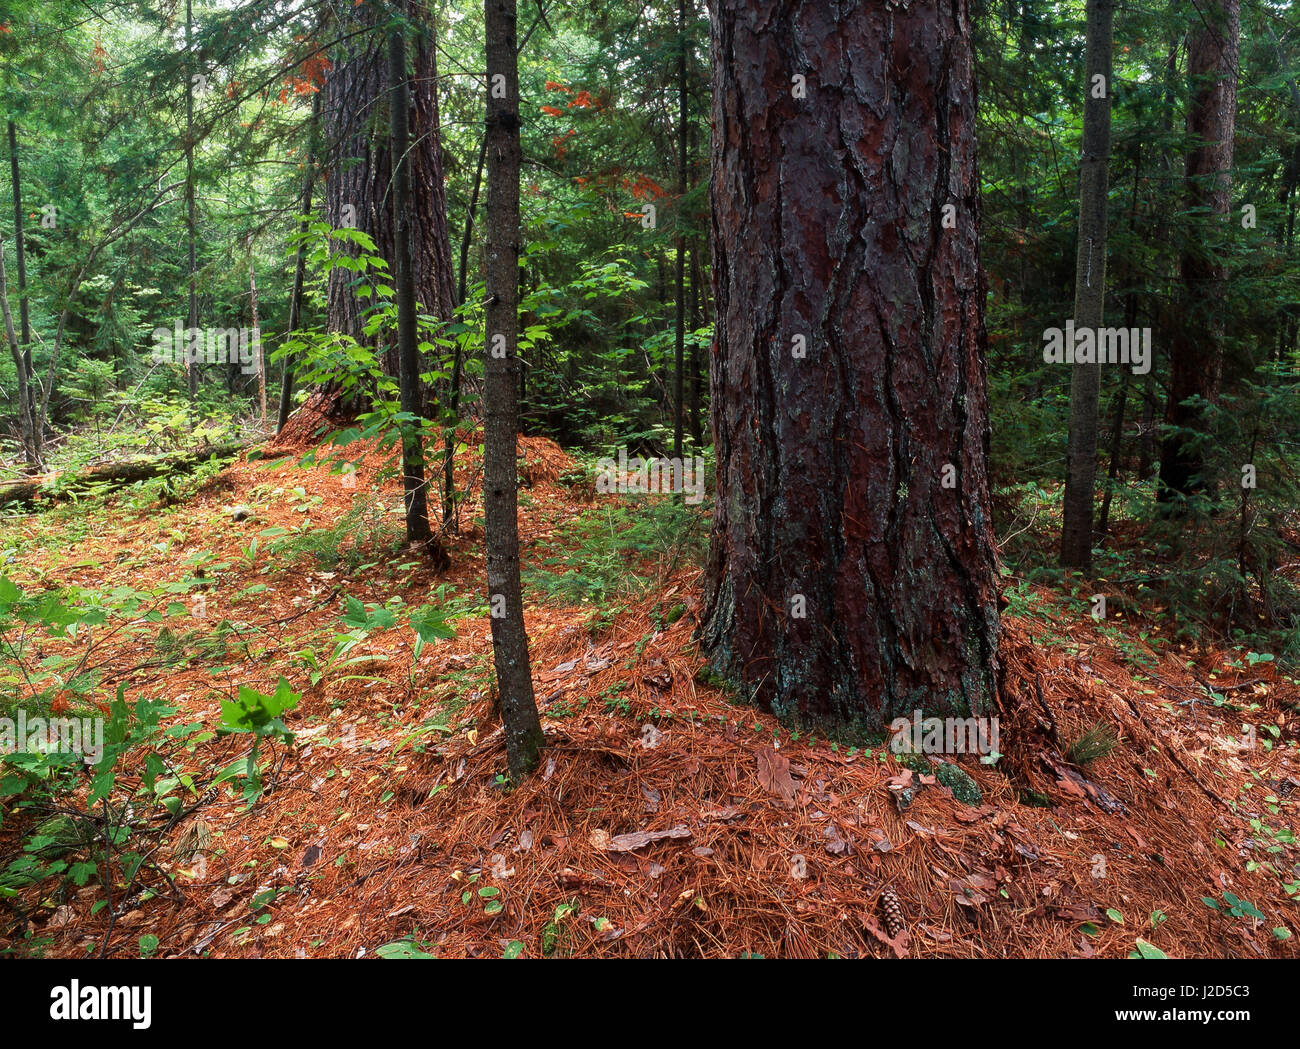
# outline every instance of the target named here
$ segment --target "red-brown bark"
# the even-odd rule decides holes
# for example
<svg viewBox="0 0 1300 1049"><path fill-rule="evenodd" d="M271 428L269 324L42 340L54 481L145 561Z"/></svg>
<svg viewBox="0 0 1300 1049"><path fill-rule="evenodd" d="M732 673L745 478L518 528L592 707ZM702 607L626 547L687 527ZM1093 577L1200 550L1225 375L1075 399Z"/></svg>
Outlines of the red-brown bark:
<svg viewBox="0 0 1300 1049"><path fill-rule="evenodd" d="M330 71L322 92L322 121L325 143L326 219L332 226L341 227L351 215L355 226L373 237L381 255L393 266L395 247L387 91L387 36L380 30L352 38L356 53ZM408 112L412 143L409 156L412 183L411 248L416 299L427 313L442 320L451 319L454 300L452 258L447 221L437 93L437 73L432 14L425 0L406 0L405 7L413 26L409 46L412 77ZM362 342L362 308L351 286L357 274L339 268L331 274L328 297L328 318L331 329L347 332ZM350 10L348 18L374 25L379 15L369 4ZM397 375L395 347L385 365L390 374Z"/></svg>
<svg viewBox="0 0 1300 1049"><path fill-rule="evenodd" d="M702 638L714 665L763 706L813 722L851 722L873 730L918 708L939 712L987 711L994 694L997 625L995 572L986 469L988 437L975 149L975 103L967 3L853 4L759 0L713 0L713 226L717 327L711 369L718 486ZM793 97L794 76L806 77L806 98ZM806 338L806 356L795 356L795 336Z"/></svg>
<svg viewBox="0 0 1300 1049"><path fill-rule="evenodd" d="M1197 10L1188 48L1188 73L1192 90L1186 129L1192 146L1187 158L1186 179L1188 209L1205 227L1201 234L1187 239L1180 266L1188 310L1175 333L1171 354L1171 375L1166 422L1172 429L1163 443L1159 494L1164 501L1205 489L1203 445L1192 435L1208 430L1206 407L1218 399L1222 368L1227 270L1216 249L1230 205L1235 126L1240 25L1240 0L1208 0Z"/></svg>

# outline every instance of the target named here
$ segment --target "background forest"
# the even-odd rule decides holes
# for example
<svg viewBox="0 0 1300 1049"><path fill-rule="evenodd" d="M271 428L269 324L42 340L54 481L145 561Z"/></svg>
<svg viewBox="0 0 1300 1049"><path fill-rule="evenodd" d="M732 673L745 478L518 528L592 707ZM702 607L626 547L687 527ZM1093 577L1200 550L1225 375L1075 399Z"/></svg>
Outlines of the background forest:
<svg viewBox="0 0 1300 1049"><path fill-rule="evenodd" d="M348 332L376 350L385 335L361 330L360 314L379 299L357 302L318 251L326 227L369 229L380 257L391 247L383 41L358 4L80 5L9 3L0 36L9 143L6 273L40 446L29 454L40 467L65 471L126 454L162 452L274 428L284 372L299 332ZM1202 16L1195 2L1115 8L1106 323L1155 332L1151 369L1103 368L1097 434L1101 537L1141 524L1144 556L1165 562L1161 598L1230 629L1274 631L1290 650L1299 596L1274 569L1289 556L1278 535L1281 510L1294 505L1293 441L1298 417L1290 375L1300 329L1295 232L1300 160L1300 26L1286 3L1247 3L1241 17L1231 223L1213 222L1188 199L1188 40ZM678 425L689 449L708 446L708 354L711 326L707 169L709 102L707 17L700 4L522 9L523 220L521 429L591 456L628 444L666 451ZM1005 562L1051 571L1050 549L1026 522L1060 504L1069 411L1069 370L1043 363L1043 332L1072 315L1082 137L1083 3L977 3L975 16L994 489ZM444 174L422 202L421 256L438 260L417 276L417 299L439 327L421 363L436 402L474 416L478 401L449 395L453 373L476 392L481 371L482 12L471 4L412 9L428 35L415 75L428 102L415 108L415 171ZM1154 521L1154 480L1170 394L1170 351L1181 333L1207 330L1206 308L1225 312L1222 395L1201 425L1214 497L1241 503L1231 529L1200 525L1205 543L1181 546ZM266 360L263 390L255 360L197 367L190 395L185 369L156 362L154 329L188 328L192 316L206 329L259 328ZM1223 304L1200 302L1180 276L1180 261L1194 252L1210 256L1228 272ZM0 360L9 431L5 467L13 477L25 469L13 355ZM288 404L343 373L319 339ZM297 323L293 324L298 219L313 204ZM372 365L353 359L349 381L376 388ZM1244 463L1255 465L1256 488L1237 485Z"/></svg>

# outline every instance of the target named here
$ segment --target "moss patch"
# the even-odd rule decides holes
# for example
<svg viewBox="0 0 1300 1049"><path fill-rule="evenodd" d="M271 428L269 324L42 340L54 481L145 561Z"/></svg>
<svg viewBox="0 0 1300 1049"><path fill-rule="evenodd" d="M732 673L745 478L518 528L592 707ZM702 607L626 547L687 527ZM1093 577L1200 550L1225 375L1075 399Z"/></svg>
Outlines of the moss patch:
<svg viewBox="0 0 1300 1049"><path fill-rule="evenodd" d="M957 765L949 763L939 763L933 771L938 782L950 788L955 798L967 806L979 806L982 802L982 792L974 779Z"/></svg>

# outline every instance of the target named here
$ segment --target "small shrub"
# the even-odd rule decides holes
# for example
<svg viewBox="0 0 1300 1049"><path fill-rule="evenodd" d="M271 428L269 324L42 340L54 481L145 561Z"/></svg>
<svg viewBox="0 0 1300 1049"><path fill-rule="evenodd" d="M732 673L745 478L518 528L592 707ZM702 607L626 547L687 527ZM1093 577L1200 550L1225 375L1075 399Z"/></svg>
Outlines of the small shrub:
<svg viewBox="0 0 1300 1049"><path fill-rule="evenodd" d="M1066 748L1065 759L1072 764L1080 767L1112 753L1118 745L1118 739L1112 727L1104 722L1097 722Z"/></svg>

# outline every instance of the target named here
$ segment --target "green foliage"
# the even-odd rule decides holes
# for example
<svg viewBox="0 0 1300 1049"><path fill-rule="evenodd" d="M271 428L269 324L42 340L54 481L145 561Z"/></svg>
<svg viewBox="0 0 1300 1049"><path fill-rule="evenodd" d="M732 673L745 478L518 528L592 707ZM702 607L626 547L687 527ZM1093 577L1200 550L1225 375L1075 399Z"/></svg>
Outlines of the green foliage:
<svg viewBox="0 0 1300 1049"><path fill-rule="evenodd" d="M1067 761L1077 766L1082 767L1113 752L1118 745L1118 739L1113 728L1107 722L1098 722L1089 728L1068 745L1064 755Z"/></svg>
<svg viewBox="0 0 1300 1049"><path fill-rule="evenodd" d="M222 733L252 733L259 741L269 738L281 738L287 743L292 743L292 735L283 724L282 715L296 706L301 694L294 693L286 679L280 677L275 692L269 695L261 693L248 686L240 686L235 700L223 700L221 704L222 720L218 731Z"/></svg>
<svg viewBox="0 0 1300 1049"><path fill-rule="evenodd" d="M544 957L550 957L560 951L566 936L580 910L579 901L573 900L559 905L555 908L552 919L544 925L541 936L541 952Z"/></svg>
<svg viewBox="0 0 1300 1049"><path fill-rule="evenodd" d="M396 524L382 499L375 494L357 494L348 510L331 525L323 528L304 528L274 539L270 547L270 555L281 565L308 559L316 568L329 570L341 568L350 574L361 570L368 560L378 561L396 551L403 540L404 531Z"/></svg>
<svg viewBox="0 0 1300 1049"><path fill-rule="evenodd" d="M375 949L375 953L378 957L391 960L430 959L436 957L423 948L425 946L411 939L403 939L384 944Z"/></svg>
<svg viewBox="0 0 1300 1049"><path fill-rule="evenodd" d="M658 585L679 567L701 562L706 549L707 510L659 496L625 502L585 513L575 520L563 539L555 541L543 551L540 561L524 569L524 585L555 601L602 606L616 600L625 600Z"/></svg>
<svg viewBox="0 0 1300 1049"><path fill-rule="evenodd" d="M411 613L409 620L410 625L416 634L413 657L417 662L426 646L442 639L453 639L457 636L454 627L447 622L443 611L432 605L426 605Z"/></svg>
<svg viewBox="0 0 1300 1049"><path fill-rule="evenodd" d="M1168 955L1152 944L1142 938L1138 938L1135 943L1135 948L1128 956L1129 959L1167 959Z"/></svg>
<svg viewBox="0 0 1300 1049"><path fill-rule="evenodd" d="M121 685L102 718L102 751L81 755L73 752L20 749L0 756L0 823L16 822L20 829L21 851L0 870L0 897L11 897L49 878L60 878L76 886L123 883L127 896L143 872L154 869L153 849L146 844L142 852L135 842L156 833L157 819L175 819L185 796L195 797L195 784L187 774L174 772L166 754L194 732L195 726L179 726L163 731L161 721L176 710L158 701L141 698L132 705L127 702Z"/></svg>
<svg viewBox="0 0 1300 1049"><path fill-rule="evenodd" d="M74 418L94 420L98 431L99 421L112 413L115 407L109 400L110 393L115 392L114 381L114 369L110 363L83 357L77 364L59 388L59 392L78 403Z"/></svg>
<svg viewBox="0 0 1300 1049"><path fill-rule="evenodd" d="M248 733L253 735L253 745L247 757L231 764L214 778L214 785L230 780L242 780L244 801L251 807L263 792L260 763L261 749L264 743L278 739L292 745L293 735L282 722L283 714L297 706L301 696L294 692L285 678L280 677L274 693L267 695L247 686L240 685L235 700L223 700L221 704L222 718L218 731L222 734Z"/></svg>
<svg viewBox="0 0 1300 1049"><path fill-rule="evenodd" d="M1250 917L1261 921L1266 920L1264 915L1250 902L1238 898L1235 894L1225 891L1222 895L1222 903L1210 897L1202 897L1202 902L1212 909L1228 916L1237 918Z"/></svg>
<svg viewBox="0 0 1300 1049"><path fill-rule="evenodd" d="M39 594L26 594L8 577L0 575L0 690L0 715L24 703L33 713L46 713L51 709L54 698L62 692L85 698L98 681L98 675L88 662L92 631L107 622L112 609L102 606L89 606L69 600L70 594L52 590ZM60 650L46 655L42 645L43 639L64 639L85 644L84 653L77 655ZM117 593L118 608L130 612L138 607L134 592Z"/></svg>

